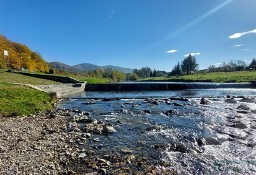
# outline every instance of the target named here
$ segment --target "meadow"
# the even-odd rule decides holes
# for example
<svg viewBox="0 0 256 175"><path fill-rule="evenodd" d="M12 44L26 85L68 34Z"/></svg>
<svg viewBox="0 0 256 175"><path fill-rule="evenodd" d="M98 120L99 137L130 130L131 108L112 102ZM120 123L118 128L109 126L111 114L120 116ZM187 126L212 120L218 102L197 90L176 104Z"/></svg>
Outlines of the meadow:
<svg viewBox="0 0 256 175"><path fill-rule="evenodd" d="M256 71L241 71L237 72L221 72L201 73L188 75L167 77L163 77L145 78L139 80L141 81L194 81L213 82L220 82L224 83L231 82L246 82L255 81L256 79Z"/></svg>
<svg viewBox="0 0 256 175"><path fill-rule="evenodd" d="M5 70L0 70L0 116L13 116L28 115L39 111L43 111L47 109L51 109L53 107L54 99L51 95L46 93L35 90L24 85L24 84L41 85L54 84L58 84L58 82L26 76L9 72L5 72Z"/></svg>

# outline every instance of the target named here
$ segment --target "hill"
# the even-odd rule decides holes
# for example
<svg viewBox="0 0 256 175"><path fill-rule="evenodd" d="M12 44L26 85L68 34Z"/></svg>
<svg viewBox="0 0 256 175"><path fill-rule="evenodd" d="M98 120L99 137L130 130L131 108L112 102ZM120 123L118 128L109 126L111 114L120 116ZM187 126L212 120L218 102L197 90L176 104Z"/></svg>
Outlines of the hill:
<svg viewBox="0 0 256 175"><path fill-rule="evenodd" d="M50 62L49 65L49 67L54 69L68 71L74 72L77 70L71 66L67 65L63 63L57 62Z"/></svg>
<svg viewBox="0 0 256 175"><path fill-rule="evenodd" d="M23 68L31 71L44 72L48 72L49 69L48 64L41 56L39 53L33 51L29 48L26 45L11 41L4 36L0 35L0 68L10 68L19 70ZM4 55L4 50L8 52L8 57L5 53Z"/></svg>
<svg viewBox="0 0 256 175"><path fill-rule="evenodd" d="M98 68L108 69L117 70L126 73L132 73L133 71L133 69L120 67L111 65L104 66L100 66L88 63L84 63L75 65L73 66L67 65L63 63L57 62L50 62L50 67L51 67L58 70L63 70L67 71L78 72L89 71L94 70Z"/></svg>
<svg viewBox="0 0 256 175"><path fill-rule="evenodd" d="M87 63L81 63L83 64L79 64L72 66L76 71L85 71L94 70L100 67L98 66L93 64Z"/></svg>

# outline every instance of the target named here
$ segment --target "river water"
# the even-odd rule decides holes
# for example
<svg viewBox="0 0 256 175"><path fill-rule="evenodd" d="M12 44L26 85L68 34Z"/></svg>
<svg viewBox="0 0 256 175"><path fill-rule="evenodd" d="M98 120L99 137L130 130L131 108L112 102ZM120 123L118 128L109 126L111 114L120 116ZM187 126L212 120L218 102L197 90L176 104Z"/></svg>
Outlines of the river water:
<svg viewBox="0 0 256 175"><path fill-rule="evenodd" d="M154 162L160 162L158 166L159 170L164 169L169 169L176 174L256 174L256 99L256 89L232 89L216 89L196 90L196 89L177 91L112 92L86 92L74 95L62 101L58 104L57 108L76 109L89 112L92 118L103 120L112 125L118 131L108 136L102 135L98 135L99 142L95 142L89 143L103 153L112 151L119 152L121 148L128 148L136 154L141 154ZM204 96L205 100L201 101Z"/></svg>

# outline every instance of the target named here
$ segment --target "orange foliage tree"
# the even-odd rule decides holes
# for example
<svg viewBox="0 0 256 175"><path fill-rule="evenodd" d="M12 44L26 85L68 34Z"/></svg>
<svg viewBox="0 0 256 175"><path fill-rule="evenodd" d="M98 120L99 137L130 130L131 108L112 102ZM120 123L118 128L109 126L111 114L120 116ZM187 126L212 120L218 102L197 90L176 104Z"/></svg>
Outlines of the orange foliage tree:
<svg viewBox="0 0 256 175"><path fill-rule="evenodd" d="M10 68L19 70L23 68L25 69L29 69L31 71L44 72L48 72L49 68L48 64L42 57L39 53L35 52L34 52L26 46L26 45L10 41L4 36L0 35L0 68L5 68L9 67ZM4 50L7 50L9 54L8 57L4 56Z"/></svg>

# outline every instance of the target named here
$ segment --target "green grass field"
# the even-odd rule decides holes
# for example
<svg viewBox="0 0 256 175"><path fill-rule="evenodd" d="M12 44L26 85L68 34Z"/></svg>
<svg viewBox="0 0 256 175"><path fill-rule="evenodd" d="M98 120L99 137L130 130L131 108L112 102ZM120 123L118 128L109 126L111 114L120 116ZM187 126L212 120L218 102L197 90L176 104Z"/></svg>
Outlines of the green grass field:
<svg viewBox="0 0 256 175"><path fill-rule="evenodd" d="M207 73L203 73L188 75L181 76L175 77L161 77L147 78L141 79L138 81L199 81L218 82L246 82L255 81L256 79L256 71L240 71L238 72L219 72Z"/></svg>
<svg viewBox="0 0 256 175"><path fill-rule="evenodd" d="M53 99L49 96L51 95L38 91L22 85L16 85L12 83L28 84L37 85L45 84L43 85L51 84L55 84L58 82L36 78L8 72L3 71L5 70L0 70L0 116L9 116L28 115L36 112L41 111L52 108Z"/></svg>
<svg viewBox="0 0 256 175"><path fill-rule="evenodd" d="M110 81L109 79L105 78L90 77L80 76L71 76L71 77L76 79L80 81L87 81L88 84L95 84L100 83L98 84L105 83L109 83Z"/></svg>

